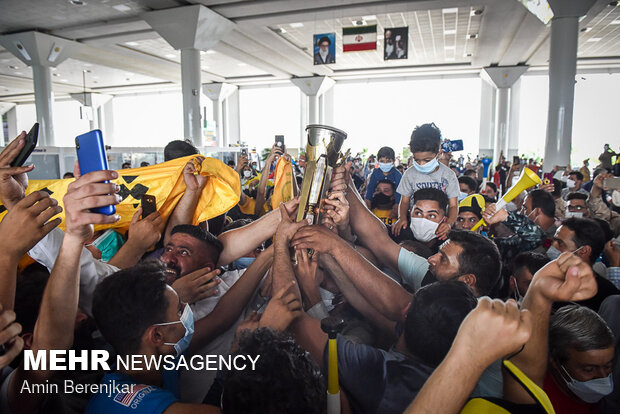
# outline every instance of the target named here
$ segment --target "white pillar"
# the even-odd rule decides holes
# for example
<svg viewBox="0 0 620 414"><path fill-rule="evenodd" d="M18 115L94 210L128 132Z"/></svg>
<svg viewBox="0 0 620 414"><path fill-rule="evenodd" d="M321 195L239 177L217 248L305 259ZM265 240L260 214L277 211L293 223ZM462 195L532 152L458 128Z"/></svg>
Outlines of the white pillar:
<svg viewBox="0 0 620 414"><path fill-rule="evenodd" d="M495 118L496 96L495 87L487 81L481 81L481 97L480 118L479 141L479 149L478 153L488 157L492 157L494 144L495 130Z"/></svg>
<svg viewBox="0 0 620 414"><path fill-rule="evenodd" d="M52 88L51 75L51 71L50 67L34 64L32 66L34 89L37 120L39 124L39 132L38 145L43 146L54 146L55 144L53 125L53 114L52 110L54 98Z"/></svg>
<svg viewBox="0 0 620 414"><path fill-rule="evenodd" d="M308 120L309 124L320 124L319 118L319 114L320 110L319 105L319 97L316 95L308 95L308 107L309 113Z"/></svg>
<svg viewBox="0 0 620 414"><path fill-rule="evenodd" d="M6 113L8 129L8 139L11 140L15 138L21 131L18 131L17 124L17 106L15 106Z"/></svg>
<svg viewBox="0 0 620 414"><path fill-rule="evenodd" d="M555 165L568 165L570 161L574 96L579 26L579 17L584 16L595 1L591 0L551 0L549 2L554 14L551 24L549 77L549 102L544 161L544 171L551 171Z"/></svg>
<svg viewBox="0 0 620 414"><path fill-rule="evenodd" d="M181 56L182 91L183 99L183 112L184 134L186 139L190 139L197 147L202 147L201 109L200 104L201 75L200 58L200 51L196 49L181 49Z"/></svg>

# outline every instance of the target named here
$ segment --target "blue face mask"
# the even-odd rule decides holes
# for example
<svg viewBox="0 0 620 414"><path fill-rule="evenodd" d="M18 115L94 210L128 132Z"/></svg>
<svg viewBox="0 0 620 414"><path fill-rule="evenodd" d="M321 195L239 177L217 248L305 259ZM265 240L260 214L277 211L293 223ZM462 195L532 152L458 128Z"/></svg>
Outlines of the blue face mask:
<svg viewBox="0 0 620 414"><path fill-rule="evenodd" d="M388 173L393 167L393 163L383 163L379 162L379 167L384 173Z"/></svg>
<svg viewBox="0 0 620 414"><path fill-rule="evenodd" d="M255 258L253 257L241 257L233 262L233 269L238 270L245 269L249 267L255 260Z"/></svg>
<svg viewBox="0 0 620 414"><path fill-rule="evenodd" d="M185 329L185 335L175 343L169 343L167 342L163 344L173 346L176 352L177 357L184 353L189 347L194 331L194 318L193 313L189 304L186 304L182 314L179 321L175 321L156 324L153 325L162 326L170 325L178 323L182 323Z"/></svg>
<svg viewBox="0 0 620 414"><path fill-rule="evenodd" d="M108 262L118 251L122 247L125 242L121 234L111 229L108 229L91 244L95 247L100 251L102 255L101 261Z"/></svg>
<svg viewBox="0 0 620 414"><path fill-rule="evenodd" d="M563 253L553 246L550 246L546 253L548 258L551 260L555 260Z"/></svg>
<svg viewBox="0 0 620 414"><path fill-rule="evenodd" d="M570 381L565 381L568 388L583 401L590 404L598 402L604 397L612 392L614 387L613 383L612 374L603 378L597 378L587 381L578 381L572 378L565 368L562 365L562 368L566 374L570 379Z"/></svg>
<svg viewBox="0 0 620 414"><path fill-rule="evenodd" d="M415 169L419 172L423 174L428 174L435 170L438 166L438 161L436 157L434 159L423 165L418 164L414 159L413 161L413 165Z"/></svg>
<svg viewBox="0 0 620 414"><path fill-rule="evenodd" d="M461 191L459 191L458 201L459 203L464 199L469 196L468 195L468 194Z"/></svg>

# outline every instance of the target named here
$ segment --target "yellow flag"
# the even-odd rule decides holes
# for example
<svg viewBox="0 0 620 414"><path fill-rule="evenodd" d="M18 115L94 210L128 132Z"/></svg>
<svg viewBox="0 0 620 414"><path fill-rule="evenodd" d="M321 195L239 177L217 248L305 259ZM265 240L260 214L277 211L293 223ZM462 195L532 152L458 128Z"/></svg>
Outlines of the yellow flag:
<svg viewBox="0 0 620 414"><path fill-rule="evenodd" d="M239 202L240 182L239 175L232 169L219 160L211 158L205 158L201 164L197 159L198 155L193 155L141 168L118 170L119 178L113 181L120 186L121 203L116 206L117 213L122 217L119 221L111 225L96 226L96 230L107 228L127 229L135 212L140 206L141 198L145 193L156 197L157 209L161 215L163 220L167 220L184 193L186 188L183 176L183 170L188 161L193 161L198 173L209 177L206 185L201 194L193 219L194 224L201 222L220 215L232 208ZM64 209L63 197L67 191L68 185L75 179L60 179L58 180L31 180L26 190L26 195L36 191L46 191ZM0 205L0 221L6 214L6 209ZM59 227L64 229L64 212L56 217L61 217L63 221Z"/></svg>
<svg viewBox="0 0 620 414"><path fill-rule="evenodd" d="M292 164L288 157L280 157L276 165L274 176L274 190L271 199L272 210L277 209L282 202L286 202L290 200L294 197L293 186L293 178Z"/></svg>

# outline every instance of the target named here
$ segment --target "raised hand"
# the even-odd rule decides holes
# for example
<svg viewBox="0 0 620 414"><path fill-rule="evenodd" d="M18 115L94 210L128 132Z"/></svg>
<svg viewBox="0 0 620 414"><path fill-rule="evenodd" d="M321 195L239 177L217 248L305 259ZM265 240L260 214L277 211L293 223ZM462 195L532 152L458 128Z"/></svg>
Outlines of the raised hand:
<svg viewBox="0 0 620 414"><path fill-rule="evenodd" d="M155 212L144 218L140 219L142 212L141 206L135 213L129 226L129 234L128 241L134 244L139 248L145 251L156 244L161 237L163 222L159 212Z"/></svg>
<svg viewBox="0 0 620 414"><path fill-rule="evenodd" d="M197 156L196 158L189 161L185 166L183 172L183 176L186 186L187 191L192 192L201 192L204 188L208 180L208 177L198 173L195 165L194 160L201 164L204 161L205 157L201 156Z"/></svg>
<svg viewBox="0 0 620 414"><path fill-rule="evenodd" d="M469 313L462 323L458 331L453 344L453 348L460 351L464 355L475 355L478 364L487 365L498 359L518 352L529 339L532 331L532 325L531 314L526 310L519 310L517 303L512 299L506 302L497 299L492 300L486 296L479 300L476 308Z"/></svg>
<svg viewBox="0 0 620 414"><path fill-rule="evenodd" d="M181 301L187 303L195 303L203 299L218 295L218 286L222 280L216 277L222 272L218 269L212 270L209 266L195 271L177 279L172 285L172 287L177 293Z"/></svg>
<svg viewBox="0 0 620 414"><path fill-rule="evenodd" d="M15 255L14 257L20 258L40 241L43 237L60 224L61 220L60 217L50 221L52 217L62 212L62 208L58 206L57 200L52 199L46 192L34 192L21 200L7 213L0 225L0 232L3 236L0 241L1 249L5 254Z"/></svg>
<svg viewBox="0 0 620 414"><path fill-rule="evenodd" d="M25 194L25 190L28 185L28 180L27 173L34 169L34 165L19 167L11 167L10 165L17 156L25 144L26 131L22 131L22 133L9 144L0 154L0 198L5 207L10 210L13 206L23 198Z"/></svg>
<svg viewBox="0 0 620 414"><path fill-rule="evenodd" d="M21 324L15 322L16 316L12 310L3 310L1 303L0 305L0 345L3 345L5 349L5 353L0 356L0 370L1 370L8 365L17 357L24 347L23 339L19 335L22 330Z"/></svg>
<svg viewBox="0 0 620 414"><path fill-rule="evenodd" d="M336 247L338 242L342 239L324 226L321 225L305 226L297 231L292 240L291 246L298 250L303 249L312 249L316 252L325 253L331 253Z"/></svg>
<svg viewBox="0 0 620 414"><path fill-rule="evenodd" d="M279 207L281 218L280 224L278 226L275 235L276 243L289 243L297 231L308 224L305 220L299 222L295 222L290 218L286 208L282 203Z"/></svg>
<svg viewBox="0 0 620 414"><path fill-rule="evenodd" d="M325 214L330 217L333 221L339 228L343 228L349 225L349 203L346 198L345 193L341 191L336 192L332 192L328 198L324 200L325 205L331 207L330 209L325 208Z"/></svg>
<svg viewBox="0 0 620 414"><path fill-rule="evenodd" d="M393 223L391 228L392 234L396 237L400 236L401 231L405 229L408 225L407 218L403 217L399 219L394 223Z"/></svg>
<svg viewBox="0 0 620 414"><path fill-rule="evenodd" d="M291 322L302 314L302 306L300 300L294 293L290 292L291 288L296 284L293 280L272 297L258 323L258 328L267 327L276 330L283 331L287 329Z"/></svg>
<svg viewBox="0 0 620 414"><path fill-rule="evenodd" d="M107 215L91 212L90 209L111 205L116 205L120 203L121 197L116 194L120 189L119 185L112 183L105 183L102 181L113 180L119 177L117 171L104 170L89 173L78 178L68 186L68 190L63 199L65 208L65 213L66 227L65 232L67 237L73 238L84 243L93 236L93 224L111 224L116 222L120 219L120 215Z"/></svg>
<svg viewBox="0 0 620 414"><path fill-rule="evenodd" d="M317 272L318 262L314 256L310 256L305 248L297 251L297 265L295 270L297 278L303 290L310 289L316 289L323 281L323 272Z"/></svg>
<svg viewBox="0 0 620 414"><path fill-rule="evenodd" d="M485 209L482 214L483 218L485 222L488 226L502 222L509 216L507 210L503 209L496 211L496 206L494 203L486 205Z"/></svg>
<svg viewBox="0 0 620 414"><path fill-rule="evenodd" d="M351 179L350 168L351 170L351 162L349 162L344 165L336 167L333 169L329 188L330 192L346 192L349 183Z"/></svg>
<svg viewBox="0 0 620 414"><path fill-rule="evenodd" d="M579 301L588 299L594 296L597 291L597 285L593 271L590 265L585 262L578 256L569 252L565 252L560 255L557 260L551 261L537 272L532 280L528 293L532 290L533 295L536 291L551 302Z"/></svg>

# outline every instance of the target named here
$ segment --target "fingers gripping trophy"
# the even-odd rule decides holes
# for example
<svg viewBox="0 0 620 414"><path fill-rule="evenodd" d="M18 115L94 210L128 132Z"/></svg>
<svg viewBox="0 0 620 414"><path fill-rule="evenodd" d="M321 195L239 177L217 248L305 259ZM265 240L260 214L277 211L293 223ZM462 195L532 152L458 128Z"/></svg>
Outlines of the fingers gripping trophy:
<svg viewBox="0 0 620 414"><path fill-rule="evenodd" d="M312 124L307 126L306 167L301 190L299 206L296 221L307 220L309 224L320 224L322 202L327 196L333 168L340 166L346 159L348 153L343 156L341 149L347 134L343 131L329 126Z"/></svg>

